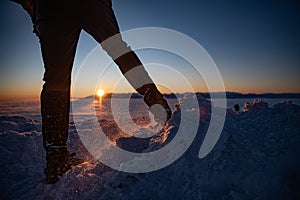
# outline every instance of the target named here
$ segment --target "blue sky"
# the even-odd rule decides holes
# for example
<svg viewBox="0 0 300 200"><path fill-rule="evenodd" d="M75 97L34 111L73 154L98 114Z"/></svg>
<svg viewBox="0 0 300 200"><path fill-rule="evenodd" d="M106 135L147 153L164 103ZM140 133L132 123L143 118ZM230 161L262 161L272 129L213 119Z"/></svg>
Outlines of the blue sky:
<svg viewBox="0 0 300 200"><path fill-rule="evenodd" d="M300 4L292 0L282 1L268 1L264 0L258 1L231 0L227 1L216 0L204 1L199 0L183 1L159 0L146 1L136 0L125 0L121 1L113 1L113 6L121 31L148 26L168 28L184 33L201 44L211 56L219 68L225 83L226 90L246 93L251 92L300 92L299 76L300 68L299 64L300 58ZM0 69L0 91L1 97L9 97L13 98L24 97L38 97L42 84L43 65L38 40L32 32L32 25L28 16L18 5L8 1L1 1L1 19L0 24L1 28ZM74 65L74 74L77 70L87 56L98 44L84 32L82 31ZM146 56L140 53L141 61L148 61Z"/></svg>

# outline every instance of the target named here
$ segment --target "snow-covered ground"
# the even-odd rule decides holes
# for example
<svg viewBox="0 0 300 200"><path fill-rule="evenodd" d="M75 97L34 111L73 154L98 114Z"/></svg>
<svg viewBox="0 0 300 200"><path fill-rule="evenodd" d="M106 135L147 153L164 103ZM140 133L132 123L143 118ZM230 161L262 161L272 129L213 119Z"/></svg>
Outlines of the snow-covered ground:
<svg viewBox="0 0 300 200"><path fill-rule="evenodd" d="M41 125L40 120L36 120L19 116L12 116L4 115L0 117L0 182L1 186L0 199L140 199L300 199L300 107L290 102L281 102L270 108L266 102L258 100L245 104L242 111L238 112L228 109L225 124L220 139L212 151L203 159L198 159L198 153L209 124L210 102L199 97L201 115L197 136L188 150L176 161L167 167L154 172L137 174L121 172L108 167L93 158L82 144L73 123L70 124L69 139L68 143L70 150L75 151L77 155L84 158L87 162L75 167L63 176L56 185L46 185L43 172L45 165L45 153L42 147ZM102 109L98 109L99 122L109 138L124 149L148 152L160 148L172 139L179 124L180 114L187 110L176 111L166 128L150 140L137 141L120 131L106 109L109 105L104 100ZM149 118L144 115L145 106L141 103L133 103L132 116L135 122L141 126L147 126ZM195 97L188 95L182 98L183 102ZM89 113L80 113L85 117ZM94 105L85 104L87 108ZM83 104L90 101L82 100ZM32 115L36 116L36 110Z"/></svg>

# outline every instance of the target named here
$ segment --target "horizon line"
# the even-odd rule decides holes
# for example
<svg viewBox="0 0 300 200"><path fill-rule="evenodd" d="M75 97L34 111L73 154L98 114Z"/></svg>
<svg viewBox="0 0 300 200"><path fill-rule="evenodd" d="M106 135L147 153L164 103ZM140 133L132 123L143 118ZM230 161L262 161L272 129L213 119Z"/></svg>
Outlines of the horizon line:
<svg viewBox="0 0 300 200"><path fill-rule="evenodd" d="M300 91L298 92L264 92L260 93L250 92L246 93L242 92L226 91L225 92L226 94L230 93L234 94L243 95L258 95L256 96L263 95L300 95ZM26 96L20 97L22 96L16 97L17 96L0 97L0 101L18 100L22 101L23 100L38 100L40 95L36 96L32 95L34 96ZM186 92L167 93L161 93L164 95L174 95L174 94L178 95L182 95L188 93L193 93L198 94L196 93L205 94L210 94L215 93L213 94L224 93L222 92L200 92L202 91L192 92L188 91ZM108 92L104 94L106 95L109 94L109 95L113 94L124 95L130 95L128 94L135 95L141 95L136 92L133 93L129 92L120 92L116 93L110 92ZM71 94L71 99L87 98L90 97L96 96L95 94L91 94L89 95L72 97L72 95Z"/></svg>

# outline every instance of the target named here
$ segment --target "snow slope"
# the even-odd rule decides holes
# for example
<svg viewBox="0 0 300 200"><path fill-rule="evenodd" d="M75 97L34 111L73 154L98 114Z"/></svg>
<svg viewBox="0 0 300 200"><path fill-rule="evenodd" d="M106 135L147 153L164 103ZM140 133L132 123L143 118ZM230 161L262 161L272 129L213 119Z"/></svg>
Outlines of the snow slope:
<svg viewBox="0 0 300 200"><path fill-rule="evenodd" d="M236 112L232 110L227 110L226 122L220 139L212 151L203 159L198 159L198 152L206 132L209 122L210 102L198 97L202 112L196 139L182 157L167 167L160 170L144 174L135 174L120 172L105 166L91 156L82 144L76 131L74 124L70 124L70 132L68 144L70 149L88 161L74 168L63 176L56 185L47 185L44 179L43 170L45 166L45 153L42 147L41 126L40 122L22 117L14 116L0 116L0 160L1 164L0 177L1 190L0 199L43 199L47 198L60 199L300 199L300 163L299 159L300 147L300 107L289 101L276 104L271 109L263 100L257 100L245 104L242 112ZM125 149L136 148L145 152L160 148L171 140L176 134L180 112L177 110L165 129L150 140L141 142L131 138L117 138L116 143ZM182 98L183 102L196 97L188 95Z"/></svg>

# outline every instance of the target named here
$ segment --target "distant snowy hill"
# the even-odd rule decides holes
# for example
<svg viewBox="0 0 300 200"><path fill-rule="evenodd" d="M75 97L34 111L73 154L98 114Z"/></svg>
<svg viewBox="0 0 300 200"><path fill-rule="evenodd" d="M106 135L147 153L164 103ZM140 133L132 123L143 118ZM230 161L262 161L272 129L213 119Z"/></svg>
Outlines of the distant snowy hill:
<svg viewBox="0 0 300 200"><path fill-rule="evenodd" d="M264 93L260 94L252 93L248 93L244 94L235 92L228 92L230 91L226 92L226 97L230 99L243 98L289 98L300 98L300 93ZM218 97L219 93L220 95L221 93L216 92L214 93L197 93L200 95L206 98L210 98L210 95L213 94L214 94L215 97Z"/></svg>
<svg viewBox="0 0 300 200"><path fill-rule="evenodd" d="M70 149L74 151L88 161L76 167L63 176L56 185L46 185L43 172L45 165L45 153L42 147L41 122L18 116L0 116L0 182L1 186L0 199L153 199L300 199L300 162L299 158L300 152L300 106L296 105L291 102L281 102L269 108L266 102L259 100L245 104L241 113L228 109L224 129L218 142L211 152L203 159L198 159L198 153L210 121L209 112L211 106L209 101L203 99L198 96L201 108L204 112L199 120L199 126L197 136L188 150L176 161L167 167L160 170L148 173L136 174L120 172L103 165L89 154L81 142L73 123L70 124L70 131L68 144ZM164 130L152 138L141 142L131 138L118 138L115 143L125 149L139 148L139 151L148 152L160 148L170 141L176 134L180 112L177 110ZM187 95L183 97L182 102L187 101L194 96ZM101 123L109 123L108 120Z"/></svg>

